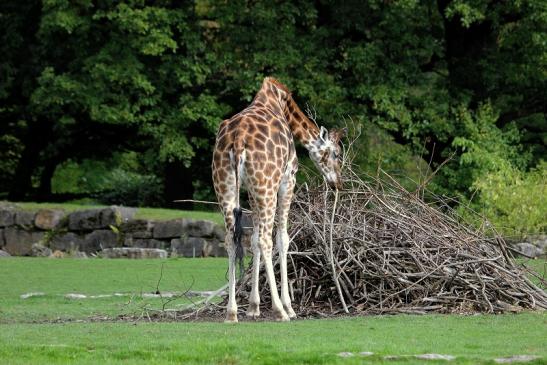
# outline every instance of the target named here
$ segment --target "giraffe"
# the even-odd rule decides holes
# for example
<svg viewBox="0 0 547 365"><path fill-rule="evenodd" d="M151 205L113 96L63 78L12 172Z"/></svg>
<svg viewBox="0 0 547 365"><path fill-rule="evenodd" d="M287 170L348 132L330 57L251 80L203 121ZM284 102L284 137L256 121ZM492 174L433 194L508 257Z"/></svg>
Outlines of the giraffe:
<svg viewBox="0 0 547 365"><path fill-rule="evenodd" d="M260 260L262 256L271 293L272 307L275 319L279 321L288 321L296 316L291 304L287 279L287 254L289 243L287 221L294 188L298 162L294 142L295 137L308 151L311 159L333 189L342 186L339 161L340 150L339 141L345 134L345 129L328 131L325 127L320 128L305 115L294 101L288 88L274 78L266 77L260 89L248 107L220 124L213 153L212 172L215 192L224 216L226 232L225 244L229 258L228 280L229 284L226 322L237 322L237 304L235 299L236 265L237 259L242 270L241 224L240 220L242 212L239 203L240 186L244 186L247 191L252 212L253 230L251 245L253 256L252 283L247 316L254 318L260 316L259 278ZM277 213L276 243L280 257L281 290L279 298L272 263L272 231Z"/></svg>

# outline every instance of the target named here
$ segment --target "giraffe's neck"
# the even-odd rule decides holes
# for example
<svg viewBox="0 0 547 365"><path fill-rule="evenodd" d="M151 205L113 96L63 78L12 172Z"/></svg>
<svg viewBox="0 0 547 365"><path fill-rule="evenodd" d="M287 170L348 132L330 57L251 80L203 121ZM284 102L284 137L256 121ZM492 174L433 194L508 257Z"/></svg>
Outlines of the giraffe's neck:
<svg viewBox="0 0 547 365"><path fill-rule="evenodd" d="M273 78L267 77L264 81L262 87L253 100L253 104L263 107L267 106L272 109L275 113L279 115L283 114L294 137L308 149L312 148L319 135L320 130L317 125L308 118L301 110L292 97L288 88Z"/></svg>
<svg viewBox="0 0 547 365"><path fill-rule="evenodd" d="M320 132L318 126L305 115L296 103L290 94L289 94L287 98L286 106L284 111L286 119L289 125L289 127L294 137L309 150L318 138Z"/></svg>

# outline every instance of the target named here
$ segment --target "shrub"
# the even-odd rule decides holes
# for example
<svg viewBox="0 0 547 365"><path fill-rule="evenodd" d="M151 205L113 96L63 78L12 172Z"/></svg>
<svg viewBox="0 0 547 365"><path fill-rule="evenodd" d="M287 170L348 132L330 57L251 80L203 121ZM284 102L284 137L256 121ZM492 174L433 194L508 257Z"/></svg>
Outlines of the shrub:
<svg viewBox="0 0 547 365"><path fill-rule="evenodd" d="M521 237L530 234L546 233L547 225L547 191L546 187L547 181L547 163L542 161L536 168L527 173L515 168L488 173L476 180L473 185L479 194L477 201L471 204L481 213L504 235Z"/></svg>
<svg viewBox="0 0 547 365"><path fill-rule="evenodd" d="M520 133L513 124L503 130L495 126L498 116L489 103L485 103L475 112L470 112L464 108L457 111L463 128L460 136L454 139L453 145L461 150L460 165L455 175L460 179L470 179L464 183L469 187L470 199L463 198L473 209L481 213L503 234L509 236L522 236L528 234L544 232L546 228L547 205L545 196L546 170L547 164L542 161L533 171L526 172L524 167L530 159L530 154L522 150L519 142ZM462 205L460 210L464 216L469 217Z"/></svg>
<svg viewBox="0 0 547 365"><path fill-rule="evenodd" d="M65 193L82 195L92 198L102 204L119 204L129 206L161 206L163 202L163 183L161 179L145 170L141 165L136 154L132 152L114 154L112 158L105 160L95 160L87 159L79 162L68 161L58 167L52 180L52 189L54 193L61 194Z"/></svg>
<svg viewBox="0 0 547 365"><path fill-rule="evenodd" d="M126 171L122 169L115 169L108 175L108 182L109 188L94 194L97 200L105 204L113 204L129 206L144 206L153 207L162 205L162 193L163 185L158 177L151 175L143 175Z"/></svg>

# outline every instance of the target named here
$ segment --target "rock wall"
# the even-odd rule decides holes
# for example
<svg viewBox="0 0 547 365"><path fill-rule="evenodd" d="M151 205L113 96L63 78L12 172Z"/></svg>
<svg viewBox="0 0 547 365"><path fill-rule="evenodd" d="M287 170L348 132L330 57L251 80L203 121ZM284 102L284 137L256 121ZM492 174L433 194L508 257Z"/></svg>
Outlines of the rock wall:
<svg viewBox="0 0 547 365"><path fill-rule="evenodd" d="M517 251L521 253L526 257L537 257L547 255L547 235L539 235L535 236L528 237L527 241L515 243L511 244Z"/></svg>
<svg viewBox="0 0 547 365"><path fill-rule="evenodd" d="M94 255L111 258L125 257L132 258L160 258L181 256L190 257L228 256L224 247L225 229L211 221L182 218L165 221L157 221L133 218L137 209L115 206L102 209L91 209L67 213L62 210L42 209L35 211L20 210L13 206L0 206L0 257L10 256L47 256L62 257L66 256L83 257ZM522 242L511 244L518 251L529 258L547 255L547 235L539 235ZM249 247L252 230L252 220L246 213L243 217L244 234L243 239L244 247Z"/></svg>
<svg viewBox="0 0 547 365"><path fill-rule="evenodd" d="M67 213L61 210L43 209L33 212L6 207L0 209L0 249L11 255L20 256L47 256L56 253L57 256L70 255L81 257L82 253L107 257L154 257L163 258L169 256L200 257L215 256L227 256L223 243L225 234L224 228L210 221L183 218L164 221L156 221L140 219L134 219L136 208L116 207L85 210Z"/></svg>

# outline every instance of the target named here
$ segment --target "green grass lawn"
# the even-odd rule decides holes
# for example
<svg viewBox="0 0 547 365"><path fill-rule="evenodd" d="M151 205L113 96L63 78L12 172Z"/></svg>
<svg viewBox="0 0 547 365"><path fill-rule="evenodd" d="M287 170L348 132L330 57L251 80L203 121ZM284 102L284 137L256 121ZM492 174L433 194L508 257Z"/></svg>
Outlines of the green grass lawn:
<svg viewBox="0 0 547 365"><path fill-rule="evenodd" d="M538 277L543 278L541 279L547 280L547 260L539 258L534 259L517 259L518 263L523 265L534 271L538 276L533 275L529 276L532 281L536 284L546 290L547 288L544 284L546 282L541 282Z"/></svg>
<svg viewBox="0 0 547 365"><path fill-rule="evenodd" d="M0 262L0 322L40 320L62 318L74 318L79 319L99 315L114 316L118 314L138 312L145 304L155 308L162 306L162 299L142 298L141 293L155 293L160 276L159 292L183 292L187 290L216 290L224 284L227 262L226 258L206 258L196 259L182 258L162 260L153 260L64 259L64 260L19 257L1 260ZM135 295L81 300L67 299L63 295L73 293L88 295L96 295L117 293ZM187 300L179 299L169 303L168 309L180 305L188 304ZM32 292L41 292L46 295L21 299L20 295Z"/></svg>
<svg viewBox="0 0 547 365"><path fill-rule="evenodd" d="M199 211L189 211L173 209L151 208L138 208L134 218L157 220L166 220L178 218L187 218L211 220L219 224L223 225L223 218L221 212ZM62 209L68 212L87 209L102 208L107 207L104 205L98 205L94 204L90 205L70 203L45 203L25 202L15 203L19 207L29 210L50 209Z"/></svg>
<svg viewBox="0 0 547 365"><path fill-rule="evenodd" d="M160 323L138 322L89 322L84 319L97 315L114 315L138 310L145 303L136 299L127 305L128 297L116 298L73 300L63 298L66 293L94 294L155 292L162 265L164 269L159 291L204 290L216 289L225 283L226 258L142 260L11 258L0 260L0 364L46 363L51 364L79 363L88 364L106 363L139 364L171 363L176 364L253 364L257 363L278 364L359 364L363 363L420 364L426 362L409 356L396 360L384 360L383 356L392 355L402 356L427 353L449 354L458 357L450 364L493 364L493 359L502 356L530 354L543 357L532 364L544 364L547 357L547 315L543 313L524 313L516 315L480 315L476 316L440 315L416 316L378 316L321 320L299 320L288 323L244 322L235 325L201 322ZM82 320L75 323L46 323L42 321L58 318ZM22 293L44 291L45 296L20 299ZM370 350L376 354L365 359L356 353ZM336 354L347 351L355 353L355 357L341 358ZM161 300L148 300L147 305L160 306ZM426 361L433 364L447 363L442 361ZM541 262L535 260L536 267L542 268Z"/></svg>
<svg viewBox="0 0 547 365"><path fill-rule="evenodd" d="M518 354L531 354L547 357L547 316L538 314L495 316L383 316L326 320L305 320L286 323L241 323L234 325L219 323L97 323L45 324L14 324L0 325L0 358L3 364L62 363L102 364L107 363L140 364L168 363L177 364L333 364L365 364L362 357L341 358L336 354L347 351L352 352L370 351L376 353L366 363L419 364L425 361L406 358L398 361L381 359L386 355L410 355L428 353L450 354L457 357L455 364L489 364L496 357ZM446 363L442 361L429 361L428 363ZM535 364L546 363L536 359Z"/></svg>

